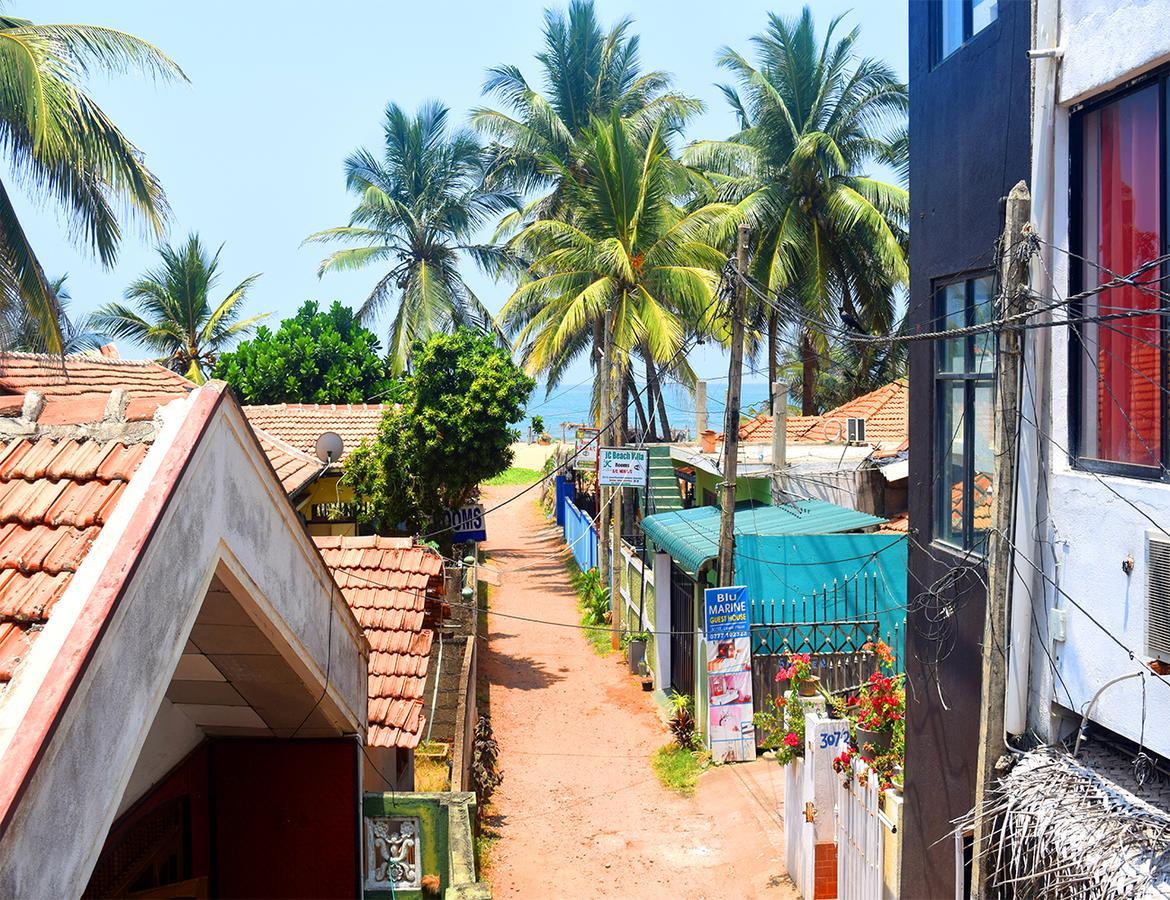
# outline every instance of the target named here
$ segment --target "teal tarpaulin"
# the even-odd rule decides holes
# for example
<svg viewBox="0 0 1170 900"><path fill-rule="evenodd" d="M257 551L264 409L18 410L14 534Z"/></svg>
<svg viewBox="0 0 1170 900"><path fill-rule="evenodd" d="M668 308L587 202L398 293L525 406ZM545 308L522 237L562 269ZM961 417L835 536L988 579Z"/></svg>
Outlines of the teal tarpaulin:
<svg viewBox="0 0 1170 900"><path fill-rule="evenodd" d="M793 621L825 621L877 617L882 635L892 634L896 625L903 631L907 598L907 541L905 535L872 533L854 534L752 535L736 535L735 582L747 585L753 624Z"/></svg>

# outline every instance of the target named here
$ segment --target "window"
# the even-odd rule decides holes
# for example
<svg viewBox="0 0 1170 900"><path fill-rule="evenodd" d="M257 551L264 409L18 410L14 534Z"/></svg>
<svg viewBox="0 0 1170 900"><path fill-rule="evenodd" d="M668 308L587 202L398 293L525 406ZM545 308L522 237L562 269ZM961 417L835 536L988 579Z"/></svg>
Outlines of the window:
<svg viewBox="0 0 1170 900"><path fill-rule="evenodd" d="M940 342L936 349L935 386L936 409L935 520L935 539L963 549L981 550L990 521L994 453L992 447L993 423L994 334L983 332ZM944 329L964 328L994 319L994 280L991 274L943 284L936 289L937 320Z"/></svg>
<svg viewBox="0 0 1170 900"><path fill-rule="evenodd" d="M951 54L996 19L998 8L997 0L937 0L936 9L935 38L936 44L935 63L940 62Z"/></svg>
<svg viewBox="0 0 1170 900"><path fill-rule="evenodd" d="M1162 306L1158 290L1165 266L1144 272L1132 285L1112 288L1075 306L1072 317L1117 316L1112 320L1084 323L1070 331L1073 395L1074 449L1078 464L1085 468L1141 477L1160 477L1166 462L1166 355L1162 314L1139 315L1142 310L1155 310ZM1076 113L1073 123L1073 249L1084 259L1074 270L1073 289L1080 291L1130 273L1164 253L1165 191L1163 133L1166 126L1164 78L1155 78Z"/></svg>

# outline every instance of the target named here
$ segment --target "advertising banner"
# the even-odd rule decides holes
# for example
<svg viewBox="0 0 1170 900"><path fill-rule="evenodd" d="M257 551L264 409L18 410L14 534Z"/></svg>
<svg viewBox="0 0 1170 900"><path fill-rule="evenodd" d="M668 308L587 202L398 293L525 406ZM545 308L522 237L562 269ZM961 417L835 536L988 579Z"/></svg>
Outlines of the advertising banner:
<svg viewBox="0 0 1170 900"><path fill-rule="evenodd" d="M599 484L604 486L621 487L644 487L648 484L649 462L649 451L644 449L610 448L602 447L599 454Z"/></svg>
<svg viewBox="0 0 1170 900"><path fill-rule="evenodd" d="M464 506L457 510L449 510L446 515L446 525L453 530L452 543L458 543L470 541L486 541L486 529L483 506L478 503L471 503Z"/></svg>
<svg viewBox="0 0 1170 900"><path fill-rule="evenodd" d="M724 762L753 760L756 756L751 669L750 615L746 587L708 588L704 593L704 611L708 688L708 728L709 746L714 758Z"/></svg>

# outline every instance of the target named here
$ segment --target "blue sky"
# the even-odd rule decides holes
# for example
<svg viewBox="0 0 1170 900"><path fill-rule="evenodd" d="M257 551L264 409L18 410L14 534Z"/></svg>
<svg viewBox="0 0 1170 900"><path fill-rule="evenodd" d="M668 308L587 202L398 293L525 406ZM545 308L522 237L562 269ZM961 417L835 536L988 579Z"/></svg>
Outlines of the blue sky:
<svg viewBox="0 0 1170 900"><path fill-rule="evenodd" d="M176 242L194 229L213 247L223 243L221 287L225 290L250 273L263 273L250 296L250 312L272 311L274 321L293 312L306 298L360 304L377 272L315 276L323 248L299 246L307 233L345 223L353 204L343 185L342 160L358 146L380 146L382 111L391 99L409 110L434 97L447 104L458 122L484 101L479 92L487 66L515 62L534 82L545 2L336 2L328 3L205 0L197 4L133 0L96 4L89 0L43 0L10 10L46 22L89 22L124 29L159 45L183 66L192 84L154 83L137 75L95 79L89 87L97 100L139 147L166 190L173 212L169 238ZM716 51L725 45L750 53L749 36L765 29L767 12L798 15L798 3L597 0L603 26L630 14L642 39L642 67L672 72L677 87L705 101L707 109L688 129L688 138L725 137L734 130L734 120L714 85L725 78L715 64ZM81 313L120 296L127 283L156 262L152 241L131 223L116 266L108 270L70 244L56 210L21 197L17 204L48 274L68 273L74 309ZM846 23L861 25L861 52L886 59L905 78L907 67L907 14L904 2L846 3L820 0L812 5L821 27L834 15L849 11ZM509 289L475 274L470 280L491 309L499 309ZM692 355L699 374L725 374L726 364L709 346ZM571 379L587 377L584 363Z"/></svg>

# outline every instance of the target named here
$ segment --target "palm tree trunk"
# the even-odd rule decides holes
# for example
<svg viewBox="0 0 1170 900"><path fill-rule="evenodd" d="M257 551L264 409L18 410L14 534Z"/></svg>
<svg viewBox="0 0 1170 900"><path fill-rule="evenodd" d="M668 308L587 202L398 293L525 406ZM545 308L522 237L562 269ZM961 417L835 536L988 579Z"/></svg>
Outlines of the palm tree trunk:
<svg viewBox="0 0 1170 900"><path fill-rule="evenodd" d="M651 427L647 418L647 413L643 406L641 398L637 390L632 378L628 378L627 383L630 394L632 398L639 430L646 440L650 436ZM651 408L651 420L653 410Z"/></svg>
<svg viewBox="0 0 1170 900"><path fill-rule="evenodd" d="M855 375L852 386L855 391L861 389L867 382L865 375L872 363L872 354L875 345L866 343L857 348L859 352ZM860 317L853 301L847 278L842 272L839 276L842 293L842 305L854 319L869 327L869 323Z"/></svg>
<svg viewBox="0 0 1170 900"><path fill-rule="evenodd" d="M654 442L658 440L657 423L655 416L656 412L655 371L648 349L643 356L646 374L646 401L648 421L647 440Z"/></svg>
<svg viewBox="0 0 1170 900"><path fill-rule="evenodd" d="M815 392L815 387L818 371L818 360L811 333L806 331L802 334L801 341L802 373L802 415L816 415Z"/></svg>
<svg viewBox="0 0 1170 900"><path fill-rule="evenodd" d="M648 383L652 385L657 404L661 429L661 439L669 442L671 432L659 374L651 359L647 358L647 371Z"/></svg>

